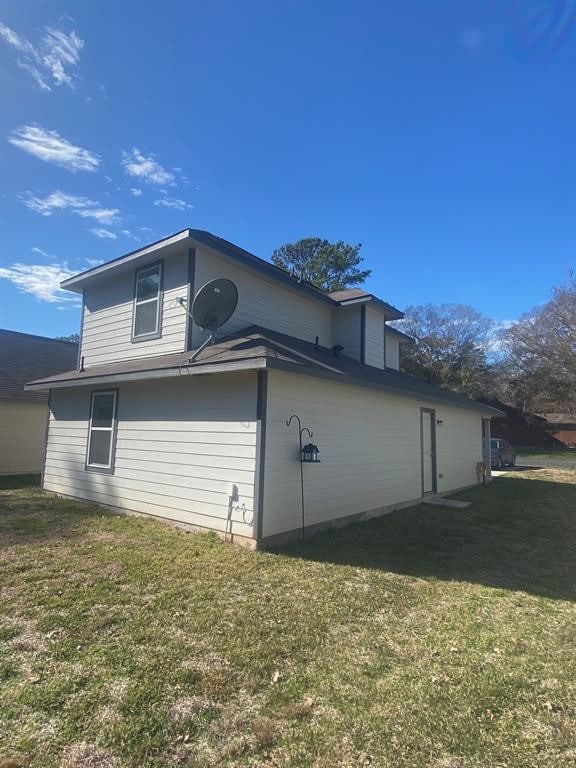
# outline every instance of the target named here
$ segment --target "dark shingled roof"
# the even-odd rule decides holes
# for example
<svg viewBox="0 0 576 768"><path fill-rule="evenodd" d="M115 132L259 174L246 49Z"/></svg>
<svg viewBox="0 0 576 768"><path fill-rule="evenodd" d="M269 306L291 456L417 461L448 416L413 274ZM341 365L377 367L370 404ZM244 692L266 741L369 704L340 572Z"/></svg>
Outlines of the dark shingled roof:
<svg viewBox="0 0 576 768"><path fill-rule="evenodd" d="M83 384L105 384L109 381L138 380L173 376L274 368L358 386L362 386L428 401L443 402L447 404L475 409L494 415L500 415L500 411L457 394L440 388L417 378L392 369L383 370L363 364L345 356L336 357L332 350L267 329L251 326L242 333L225 337L203 350L193 363L188 364L191 352L180 353L91 367L83 371L72 371L32 383L37 386L73 386Z"/></svg>
<svg viewBox="0 0 576 768"><path fill-rule="evenodd" d="M24 386L29 380L55 374L62 371L69 370L77 364L78 344L74 343L6 330L0 329L0 399L46 400L47 394L41 391L25 391Z"/></svg>

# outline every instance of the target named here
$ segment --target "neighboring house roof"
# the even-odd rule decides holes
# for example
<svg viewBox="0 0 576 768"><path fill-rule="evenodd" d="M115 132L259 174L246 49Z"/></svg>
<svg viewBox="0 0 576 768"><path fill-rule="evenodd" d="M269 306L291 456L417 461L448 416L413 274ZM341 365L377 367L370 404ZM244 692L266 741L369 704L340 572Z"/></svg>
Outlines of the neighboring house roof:
<svg viewBox="0 0 576 768"><path fill-rule="evenodd" d="M204 349L191 365L187 363L192 353L186 352L92 367L84 371L75 370L31 383L28 388L56 388L83 385L103 385L126 381L165 378L174 376L230 372L271 368L374 389L423 400L470 408L492 415L501 415L501 411L440 388L420 379L392 369L383 370L363 364L345 356L335 356L332 350L283 334L252 325L240 334L231 335Z"/></svg>
<svg viewBox="0 0 576 768"><path fill-rule="evenodd" d="M560 441L556 440L547 430L546 420L541 417L505 403L496 398L481 398L483 402L501 411L500 417L493 419L491 428L492 436L505 439L516 447L561 447Z"/></svg>
<svg viewBox="0 0 576 768"><path fill-rule="evenodd" d="M77 364L78 347L76 343L0 329L0 399L46 400L46 393L25 391L23 386L32 379L52 375L62 371L69 370Z"/></svg>
<svg viewBox="0 0 576 768"><path fill-rule="evenodd" d="M305 281L299 280L286 271L256 256L234 244L207 231L194 229L186 229L158 241L66 279L61 283L61 287L73 291L81 292L86 283L105 274L111 270L130 265L135 261L148 256L157 257L159 251L174 248L181 248L184 241L190 241L191 247L194 242L202 244L228 256L267 275L285 286L335 307L346 303L349 299L341 301L330 294ZM381 307L388 315L390 319L401 319L404 315L398 309L370 294L360 291L364 301L372 301Z"/></svg>

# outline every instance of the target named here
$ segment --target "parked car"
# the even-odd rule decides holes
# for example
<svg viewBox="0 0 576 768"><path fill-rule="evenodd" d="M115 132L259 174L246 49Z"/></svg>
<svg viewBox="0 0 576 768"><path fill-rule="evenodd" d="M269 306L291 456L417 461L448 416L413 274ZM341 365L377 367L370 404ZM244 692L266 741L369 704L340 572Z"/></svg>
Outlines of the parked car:
<svg viewBox="0 0 576 768"><path fill-rule="evenodd" d="M515 449L506 440L499 438L491 438L491 467L494 469L501 469L505 466L514 466L516 462L516 458Z"/></svg>

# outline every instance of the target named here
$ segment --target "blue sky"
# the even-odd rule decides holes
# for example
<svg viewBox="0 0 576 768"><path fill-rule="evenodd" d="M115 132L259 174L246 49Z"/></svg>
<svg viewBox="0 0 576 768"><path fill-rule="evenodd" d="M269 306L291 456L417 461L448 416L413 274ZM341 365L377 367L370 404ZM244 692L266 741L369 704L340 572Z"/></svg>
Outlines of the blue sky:
<svg viewBox="0 0 576 768"><path fill-rule="evenodd" d="M77 331L80 311L73 295L57 290L59 278L189 226L207 229L267 259L275 247L306 235L361 243L366 266L374 270L367 287L395 305L452 302L469 303L499 322L513 319L544 300L576 264L576 0L321 2L55 2L4 2L0 8L0 229L0 327L52 336Z"/></svg>

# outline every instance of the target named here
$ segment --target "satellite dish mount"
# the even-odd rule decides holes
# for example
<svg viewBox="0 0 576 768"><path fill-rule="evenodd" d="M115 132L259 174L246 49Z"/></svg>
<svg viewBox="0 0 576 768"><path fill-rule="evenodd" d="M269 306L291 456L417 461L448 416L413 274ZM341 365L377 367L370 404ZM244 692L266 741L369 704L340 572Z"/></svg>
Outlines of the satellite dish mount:
<svg viewBox="0 0 576 768"><path fill-rule="evenodd" d="M238 291L235 284L231 280L224 278L218 278L208 282L198 291L193 301L190 315L196 325L200 327L204 332L209 332L209 336L193 353L187 363L192 363L206 346L213 344L216 331L230 319L236 308L238 300ZM182 306L184 300L180 300Z"/></svg>

